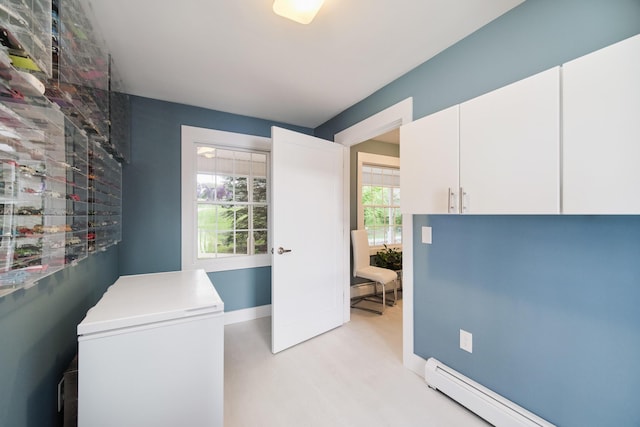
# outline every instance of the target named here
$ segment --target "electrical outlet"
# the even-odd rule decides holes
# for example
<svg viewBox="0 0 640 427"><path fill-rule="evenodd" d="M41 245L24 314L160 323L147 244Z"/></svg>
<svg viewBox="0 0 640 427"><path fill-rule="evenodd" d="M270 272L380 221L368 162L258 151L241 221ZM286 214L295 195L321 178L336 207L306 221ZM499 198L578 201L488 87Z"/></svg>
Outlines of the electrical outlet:
<svg viewBox="0 0 640 427"><path fill-rule="evenodd" d="M460 329L460 348L470 353L472 353L473 349L473 343L472 334L469 332Z"/></svg>

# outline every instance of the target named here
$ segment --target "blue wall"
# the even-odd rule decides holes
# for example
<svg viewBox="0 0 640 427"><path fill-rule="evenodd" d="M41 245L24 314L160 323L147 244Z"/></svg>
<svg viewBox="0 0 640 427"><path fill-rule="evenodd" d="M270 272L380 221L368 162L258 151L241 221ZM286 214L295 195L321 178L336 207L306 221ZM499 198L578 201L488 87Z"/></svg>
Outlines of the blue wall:
<svg viewBox="0 0 640 427"><path fill-rule="evenodd" d="M35 286L26 290L19 290L0 299L0 427L48 427L57 425L57 384L77 351L76 326L85 316L87 310L95 304L105 291L117 278L117 246L106 251L94 254L74 267L67 268L42 280Z"/></svg>
<svg viewBox="0 0 640 427"><path fill-rule="evenodd" d="M640 409L637 396L640 376L640 216L613 217L595 216L558 217L536 216L513 217L479 216L416 216L414 235L415 282L415 352L424 357L435 357L479 382L560 426L640 426ZM473 333L473 355L459 349L459 329ZM433 245L420 244L420 227L426 225L433 228Z"/></svg>
<svg viewBox="0 0 640 427"><path fill-rule="evenodd" d="M131 161L123 167L123 241L120 246L119 257L120 275L126 275L181 270L181 125L186 125L270 137L271 127L275 125L309 134L312 130L279 123L189 106L133 96L131 100ZM209 274L228 311L269 304L271 300L270 267Z"/></svg>
<svg viewBox="0 0 640 427"><path fill-rule="evenodd" d="M640 386L640 266L640 217L536 216L416 216L414 234L419 237L421 225L432 224L435 243L431 246L415 245L415 267L414 346L417 354L425 358L434 356L559 426L640 426L637 391ZM314 134L331 139L334 134L412 95L414 101L414 118L419 118L631 36L640 33L640 0L529 0L319 127ZM463 327L474 334L474 354L468 354L458 348L458 330Z"/></svg>
<svg viewBox="0 0 640 427"><path fill-rule="evenodd" d="M414 118L419 118L498 88L639 33L640 29L640 2L636 0L529 0L363 100L317 128L314 135L333 141L334 134L408 97L414 97Z"/></svg>

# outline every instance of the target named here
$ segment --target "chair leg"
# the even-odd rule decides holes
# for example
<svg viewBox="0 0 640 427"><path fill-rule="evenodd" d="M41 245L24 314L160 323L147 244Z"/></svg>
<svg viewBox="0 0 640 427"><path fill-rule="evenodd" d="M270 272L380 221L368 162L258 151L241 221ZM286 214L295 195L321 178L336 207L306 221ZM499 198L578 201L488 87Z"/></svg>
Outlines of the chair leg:
<svg viewBox="0 0 640 427"><path fill-rule="evenodd" d="M356 300L351 302L351 308L355 308L376 313L381 315L384 314L385 309L387 305L392 306L396 306L397 296L397 279L394 283L394 300L387 302L386 295L386 287L384 283L378 282L374 282L374 295L367 297L362 297ZM359 307L356 305L362 301L368 301L382 303L381 311L379 311L363 307ZM377 290L377 285L380 284L381 288L381 296L378 295ZM381 301L377 299L381 297Z"/></svg>
<svg viewBox="0 0 640 427"><path fill-rule="evenodd" d="M396 305L398 297L397 291L398 289L398 282L397 278L394 282L394 306Z"/></svg>

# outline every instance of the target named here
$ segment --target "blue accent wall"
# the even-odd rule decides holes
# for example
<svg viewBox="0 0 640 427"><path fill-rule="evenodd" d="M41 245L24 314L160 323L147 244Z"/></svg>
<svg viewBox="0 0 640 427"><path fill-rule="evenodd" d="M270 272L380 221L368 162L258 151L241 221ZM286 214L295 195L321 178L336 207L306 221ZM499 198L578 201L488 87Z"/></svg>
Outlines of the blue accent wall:
<svg viewBox="0 0 640 427"><path fill-rule="evenodd" d="M637 396L640 377L640 216L563 216L559 217L539 216L443 216L416 216L414 235L415 352L425 358L434 357L522 406L560 426L640 426L640 409ZM459 350L459 329L473 333L473 354ZM421 244L421 226L433 227L433 245Z"/></svg>
<svg viewBox="0 0 640 427"><path fill-rule="evenodd" d="M217 291L224 302L226 312L247 308L271 304L271 267L256 268L226 271L209 273L209 276Z"/></svg>
<svg viewBox="0 0 640 427"><path fill-rule="evenodd" d="M99 252L80 262L77 266L67 268L41 280L32 288L16 291L0 299L0 427L51 427L59 425L57 409L57 385L77 351L77 340L76 327L84 317L88 309L94 305L106 290L117 278L117 246L103 252Z"/></svg>
<svg viewBox="0 0 640 427"><path fill-rule="evenodd" d="M186 125L261 136L270 137L272 125L278 126L309 134L313 130L280 123L179 104L131 96L131 161L123 167L123 241L120 246L119 257L120 275L138 274L181 270L181 126ZM268 304L271 300L270 268L262 268L255 271L242 270L214 273L209 275L225 303L225 312Z"/></svg>
<svg viewBox="0 0 640 427"><path fill-rule="evenodd" d="M528 0L522 4L398 79L387 85L317 128L313 133L318 137L333 140L335 134L408 97L413 97L415 119L475 97L639 33L640 29L640 2L635 0Z"/></svg>
<svg viewBox="0 0 640 427"><path fill-rule="evenodd" d="M559 426L640 426L637 392L640 382L640 227L639 216L415 216L414 233L418 242L422 224L433 226L433 246L415 245L414 349L419 356L437 358ZM464 101L621 40L640 33L640 0L529 0L314 130L317 136L332 139L334 134L410 96L414 99L414 119ZM472 355L458 349L460 328L473 332L474 351Z"/></svg>

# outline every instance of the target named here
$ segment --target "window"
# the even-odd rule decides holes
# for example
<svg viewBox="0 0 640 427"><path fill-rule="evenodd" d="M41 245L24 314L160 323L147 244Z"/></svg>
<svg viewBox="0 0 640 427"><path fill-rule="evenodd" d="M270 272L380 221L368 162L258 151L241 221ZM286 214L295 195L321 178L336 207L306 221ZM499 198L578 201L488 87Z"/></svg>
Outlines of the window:
<svg viewBox="0 0 640 427"><path fill-rule="evenodd" d="M402 242L402 216L400 212L400 180L399 159L397 158L366 153L358 153L359 196L358 219L359 228L367 229L369 240L369 244L374 251L385 245L393 247L400 247Z"/></svg>
<svg viewBox="0 0 640 427"><path fill-rule="evenodd" d="M197 243L197 258L201 259L245 255L267 254L268 229L267 170L267 153L234 150L203 144L196 144L197 158Z"/></svg>
<svg viewBox="0 0 640 427"><path fill-rule="evenodd" d="M269 240L269 184L270 142L268 138L183 126L182 131L182 269L204 268L208 272L265 266L270 265Z"/></svg>

